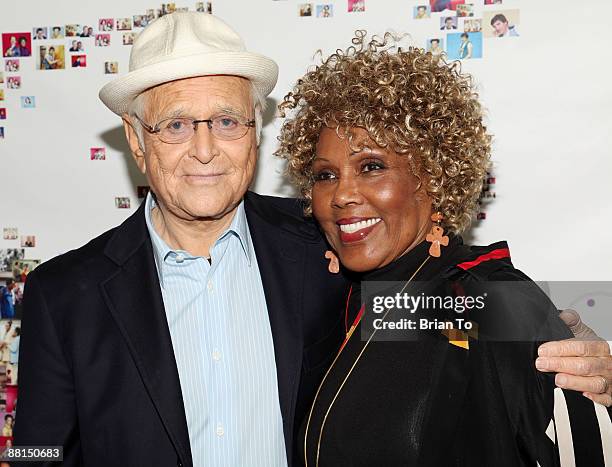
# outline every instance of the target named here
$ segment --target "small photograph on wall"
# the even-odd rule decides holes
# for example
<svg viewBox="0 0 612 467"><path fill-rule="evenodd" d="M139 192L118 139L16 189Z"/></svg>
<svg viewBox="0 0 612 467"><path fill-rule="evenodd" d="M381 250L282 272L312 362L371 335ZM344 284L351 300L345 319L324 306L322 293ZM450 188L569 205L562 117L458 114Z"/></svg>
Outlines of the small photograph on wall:
<svg viewBox="0 0 612 467"><path fill-rule="evenodd" d="M7 227L3 228L3 239L6 240L14 240L18 239L18 228L16 227Z"/></svg>
<svg viewBox="0 0 612 467"><path fill-rule="evenodd" d="M25 284L27 280L28 274L34 270L41 264L42 260L38 259L22 259L13 263L13 277L16 282Z"/></svg>
<svg viewBox="0 0 612 467"><path fill-rule="evenodd" d="M517 8L513 10L495 11L485 11L483 14L484 34L485 38L500 37L518 37L519 33L517 27L520 23L520 12Z"/></svg>
<svg viewBox="0 0 612 467"><path fill-rule="evenodd" d="M196 11L199 12L203 12L205 13L212 14L212 2L196 2Z"/></svg>
<svg viewBox="0 0 612 467"><path fill-rule="evenodd" d="M0 84L3 84L4 82L4 72L2 71L0 71Z"/></svg>
<svg viewBox="0 0 612 467"><path fill-rule="evenodd" d="M306 3L304 4L300 4L299 7L299 16L302 17L308 17L312 16L312 6L314 6L310 3Z"/></svg>
<svg viewBox="0 0 612 467"><path fill-rule="evenodd" d="M485 0L485 5L500 5L502 4L502 0Z"/></svg>
<svg viewBox="0 0 612 467"><path fill-rule="evenodd" d="M65 50L64 45L57 44L59 45L40 45L37 56L37 68L40 70L52 70L65 69Z"/></svg>
<svg viewBox="0 0 612 467"><path fill-rule="evenodd" d="M449 60L462 60L482 58L482 33L478 32L472 33L465 33L452 33L447 35L447 55Z"/></svg>
<svg viewBox="0 0 612 467"><path fill-rule="evenodd" d="M86 55L82 54L78 54L80 55L72 55L71 58L71 64L72 68L85 68L87 65L87 59Z"/></svg>
<svg viewBox="0 0 612 467"><path fill-rule="evenodd" d="M2 319L0 322L0 386L2 394L2 403L0 403L0 420L3 424L2 437L8 437L13 435L12 431L13 426L6 426L13 422L7 419L7 415L12 415L14 421L14 411L7 411L6 390L7 386L17 386L17 362L19 351L19 344L20 328L21 324L20 319L10 318L12 319ZM6 446L2 443L2 447Z"/></svg>
<svg viewBox="0 0 612 467"><path fill-rule="evenodd" d="M474 5L472 4L458 4L456 8L457 16L460 17L473 17L474 15Z"/></svg>
<svg viewBox="0 0 612 467"><path fill-rule="evenodd" d="M457 5L464 4L466 0L430 0L430 6L432 12L441 12L445 10L456 10Z"/></svg>
<svg viewBox="0 0 612 467"><path fill-rule="evenodd" d="M21 87L21 77L19 76L8 76L7 79L7 89L13 89L13 90L22 88Z"/></svg>
<svg viewBox="0 0 612 467"><path fill-rule="evenodd" d="M160 16L167 15L165 14L170 14L176 11L176 7L175 3L166 3L161 5L161 12Z"/></svg>
<svg viewBox="0 0 612 467"><path fill-rule="evenodd" d="M136 37L136 33L132 32L130 33L124 33L123 36L123 45L133 45L134 41Z"/></svg>
<svg viewBox="0 0 612 467"><path fill-rule="evenodd" d="M32 36L33 40L46 40L48 37L48 28L45 26L41 26L33 28L33 31Z"/></svg>
<svg viewBox="0 0 612 467"><path fill-rule="evenodd" d="M119 69L118 62L114 61L109 61L104 63L104 70L105 74L117 74Z"/></svg>
<svg viewBox="0 0 612 467"><path fill-rule="evenodd" d="M36 107L35 98L35 96L21 96L20 98L21 104L21 108L27 109L31 109Z"/></svg>
<svg viewBox="0 0 612 467"><path fill-rule="evenodd" d="M74 52L83 52L84 50L83 41L77 40L71 40L69 46L69 52L73 53Z"/></svg>
<svg viewBox="0 0 612 467"><path fill-rule="evenodd" d="M110 46L111 36L110 34L96 34L95 39L95 46L100 47L106 47Z"/></svg>
<svg viewBox="0 0 612 467"><path fill-rule="evenodd" d="M5 62L5 71L10 72L18 72L20 68L20 63L19 59L7 59Z"/></svg>
<svg viewBox="0 0 612 467"><path fill-rule="evenodd" d="M23 259L21 260L14 261L12 265L13 279L18 282L25 283L27 279L28 274L32 271L41 263L41 259Z"/></svg>
<svg viewBox="0 0 612 467"><path fill-rule="evenodd" d="M130 207L130 198L128 197L116 197L115 200L115 204L116 208L121 209L129 209Z"/></svg>
<svg viewBox="0 0 612 467"><path fill-rule="evenodd" d="M88 26L86 25L85 27L84 25L78 35L80 37L93 37L94 35L94 31L92 26Z"/></svg>
<svg viewBox="0 0 612 467"><path fill-rule="evenodd" d="M53 26L51 29L51 34L50 39L61 39L65 37L65 33L64 28L63 26Z"/></svg>
<svg viewBox="0 0 612 467"><path fill-rule="evenodd" d="M0 87L0 101L3 101L5 98L4 93L4 89L1 89Z"/></svg>
<svg viewBox="0 0 612 467"><path fill-rule="evenodd" d="M98 24L98 30L104 32L113 31L114 27L114 19L112 18L100 18Z"/></svg>
<svg viewBox="0 0 612 467"><path fill-rule="evenodd" d="M480 19L467 19L465 20L464 21L464 32L481 32L482 30L482 20Z"/></svg>
<svg viewBox="0 0 612 467"><path fill-rule="evenodd" d="M444 39L442 38L431 38L427 40L426 45L426 50L434 55L442 55L444 52Z"/></svg>
<svg viewBox="0 0 612 467"><path fill-rule="evenodd" d="M418 5L413 8L413 18L416 19L425 19L430 18L430 6L426 5Z"/></svg>
<svg viewBox="0 0 612 467"><path fill-rule="evenodd" d="M76 24L69 24L65 26L65 36L68 37L74 37L78 35L80 31L80 25Z"/></svg>
<svg viewBox="0 0 612 467"><path fill-rule="evenodd" d="M148 186L137 186L137 196L140 200L141 199L145 198L150 190L150 187Z"/></svg>
<svg viewBox="0 0 612 467"><path fill-rule="evenodd" d="M21 32L17 33L2 33L2 37L3 57L24 57L31 56L32 47L31 44L31 34L28 32Z"/></svg>
<svg viewBox="0 0 612 467"><path fill-rule="evenodd" d="M0 120L5 120L7 116L6 108L0 108Z"/></svg>
<svg viewBox="0 0 612 467"><path fill-rule="evenodd" d="M3 139L5 138L5 131L4 127L0 127L0 139L4 140Z"/></svg>
<svg viewBox="0 0 612 467"><path fill-rule="evenodd" d="M458 20L459 19L455 16L444 16L440 18L440 30L457 30Z"/></svg>
<svg viewBox="0 0 612 467"><path fill-rule="evenodd" d="M103 147L92 147L94 148L90 148L90 160L105 160L105 148Z"/></svg>
<svg viewBox="0 0 612 467"><path fill-rule="evenodd" d="M155 19L160 16L160 10L152 9L147 9L146 12L147 22L149 23Z"/></svg>
<svg viewBox="0 0 612 467"><path fill-rule="evenodd" d="M22 260L25 254L25 250L13 248L14 249L0 249L0 273L2 273L0 277L5 278L12 278L12 265L14 261Z"/></svg>
<svg viewBox="0 0 612 467"><path fill-rule="evenodd" d="M333 17L333 5L331 4L324 4L322 5L317 5L316 8L316 17L319 18L328 18Z"/></svg>
<svg viewBox="0 0 612 467"><path fill-rule="evenodd" d="M24 248L32 248L36 246L36 237L32 235L22 235L21 238L21 247Z"/></svg>
<svg viewBox="0 0 612 467"><path fill-rule="evenodd" d="M148 24L148 19L146 15L134 15L133 18L133 27L136 28L143 28L147 26Z"/></svg>
<svg viewBox="0 0 612 467"><path fill-rule="evenodd" d="M118 18L116 22L116 28L118 31L123 30L131 30L132 28L132 20L129 18Z"/></svg>
<svg viewBox="0 0 612 467"><path fill-rule="evenodd" d="M348 0L348 11L349 13L360 12L365 12L366 7L365 4L365 0Z"/></svg>
<svg viewBox="0 0 612 467"><path fill-rule="evenodd" d="M3 411L0 414L0 420L3 424L2 431L2 437L13 438L14 417L15 418L13 413L7 413ZM12 383L7 383L10 384Z"/></svg>

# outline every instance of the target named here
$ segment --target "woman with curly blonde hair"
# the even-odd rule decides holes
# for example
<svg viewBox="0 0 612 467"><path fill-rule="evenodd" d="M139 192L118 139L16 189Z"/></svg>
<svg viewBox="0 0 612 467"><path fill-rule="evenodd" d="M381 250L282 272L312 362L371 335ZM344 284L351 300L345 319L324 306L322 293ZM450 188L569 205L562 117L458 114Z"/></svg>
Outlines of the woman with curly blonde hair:
<svg viewBox="0 0 612 467"><path fill-rule="evenodd" d="M484 247L466 246L460 235L472 221L490 162L491 141L471 78L460 71L459 64L413 47L402 50L392 34L366 41L365 32L359 31L347 51L338 50L301 78L279 106L283 116L292 113L283 124L277 155L287 160L287 173L307 201L306 213L314 216L332 248L330 269L338 273L337 258L355 280L346 305L346 338L320 385L300 435L302 458L307 466L412 466L559 465L559 449L552 424L554 377L536 371L533 362L542 341L573 337L545 295L521 272L513 267L505 241ZM590 400L566 395L568 405L586 420L595 417ZM424 300L407 312L406 292ZM484 309L466 307L470 298L483 300ZM369 287L370 281L385 281L384 290ZM430 298L441 298L431 308L422 306ZM574 434L574 445L588 441ZM452 307L441 305L451 298Z"/></svg>

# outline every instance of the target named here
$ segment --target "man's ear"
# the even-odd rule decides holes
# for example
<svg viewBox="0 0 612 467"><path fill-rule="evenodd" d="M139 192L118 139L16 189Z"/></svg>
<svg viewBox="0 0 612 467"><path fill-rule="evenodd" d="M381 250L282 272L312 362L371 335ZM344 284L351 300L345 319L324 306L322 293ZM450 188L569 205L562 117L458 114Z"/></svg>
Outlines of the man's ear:
<svg viewBox="0 0 612 467"><path fill-rule="evenodd" d="M130 117L127 113L122 115L123 122L125 134L133 157L138 167L143 174L147 173L146 172L146 164L144 155L144 151L140 144L137 133L131 121Z"/></svg>

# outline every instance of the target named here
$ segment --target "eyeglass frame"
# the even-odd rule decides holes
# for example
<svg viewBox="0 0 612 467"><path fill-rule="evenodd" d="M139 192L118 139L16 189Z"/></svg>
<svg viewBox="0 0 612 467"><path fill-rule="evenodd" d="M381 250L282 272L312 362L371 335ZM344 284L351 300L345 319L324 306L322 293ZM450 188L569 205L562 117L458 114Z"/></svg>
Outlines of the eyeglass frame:
<svg viewBox="0 0 612 467"><path fill-rule="evenodd" d="M194 133L190 138L184 141L173 143L166 142L160 138L161 141L167 144L182 144L191 140L197 132L198 124L202 123L206 123L210 132L212 129L213 119L193 119L186 117L169 117L169 118L160 120L155 126L152 126L143 121L136 113L134 115L145 129L151 134L158 134L162 131L159 127L160 123L169 120L180 119L191 120L193 125ZM216 138L225 141L235 141L244 137L248 133L248 129L256 126L256 119L246 120L246 123L238 122L246 127L245 133L241 136L234 139L225 140L220 138ZM213 133L212 137L216 137Z"/></svg>

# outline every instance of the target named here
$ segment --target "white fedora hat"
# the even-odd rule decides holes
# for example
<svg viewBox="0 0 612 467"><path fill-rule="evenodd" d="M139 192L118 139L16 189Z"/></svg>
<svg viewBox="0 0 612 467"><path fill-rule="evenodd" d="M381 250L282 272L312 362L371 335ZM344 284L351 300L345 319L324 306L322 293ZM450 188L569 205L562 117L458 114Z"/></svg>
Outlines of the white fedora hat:
<svg viewBox="0 0 612 467"><path fill-rule="evenodd" d="M166 82L192 77L214 75L232 75L248 78L264 97L274 89L278 75L278 66L273 60L262 55L247 51L241 37L223 21L210 14L198 12L176 12L164 16L154 21L141 32L134 42L130 57L129 73L107 84L100 90L99 97L108 108L118 115L126 113L130 104L137 95L150 88Z"/></svg>

